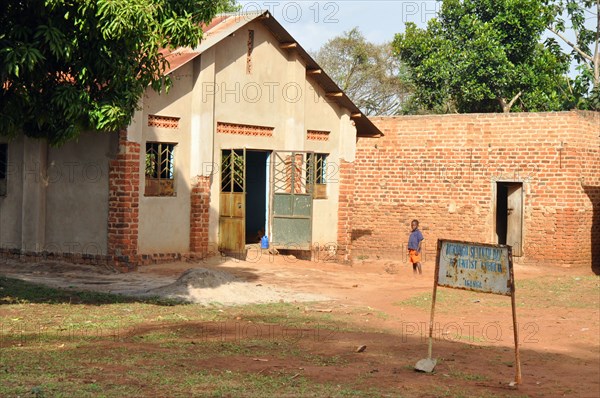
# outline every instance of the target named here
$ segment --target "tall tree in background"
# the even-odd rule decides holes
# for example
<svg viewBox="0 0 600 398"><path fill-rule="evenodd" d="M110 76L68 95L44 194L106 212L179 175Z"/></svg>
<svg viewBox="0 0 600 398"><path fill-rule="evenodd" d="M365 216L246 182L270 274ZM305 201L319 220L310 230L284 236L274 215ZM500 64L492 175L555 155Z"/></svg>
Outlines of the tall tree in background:
<svg viewBox="0 0 600 398"><path fill-rule="evenodd" d="M572 49L571 57L576 61L578 73L573 85L575 95L579 95L581 100L575 105L579 107L600 110L600 0L559 0L554 2L556 17L551 23L548 29L557 36ZM569 39L567 31L571 32L574 40Z"/></svg>
<svg viewBox="0 0 600 398"><path fill-rule="evenodd" d="M543 0L443 0L438 17L430 20L425 30L407 22L405 33L396 35L393 45L395 51L401 60L409 65L411 80L415 86L414 102L416 107L441 112L473 112L546 111L562 109L567 99L567 82L568 58L557 48L546 48L540 42L541 35L553 17L552 10L544 5Z"/></svg>
<svg viewBox="0 0 600 398"><path fill-rule="evenodd" d="M394 115L399 113L407 95L408 86L402 78L403 73L403 67L397 58L393 56L392 49L389 43L378 45L368 42L356 27L330 40L319 49L315 56L315 60L357 106L365 115Z"/></svg>
<svg viewBox="0 0 600 398"><path fill-rule="evenodd" d="M32 137L47 138L50 144L58 145L76 137L83 129L116 130L128 124L145 89L150 86L157 91L167 87L169 82L163 75L166 62L160 50L164 48L197 45L202 36L201 23L210 21L217 11L231 9L236 3L232 0L80 0L76 1L62 0L18 1L5 1L0 4L0 79L2 86L0 101L0 134L11 136L23 134Z"/></svg>

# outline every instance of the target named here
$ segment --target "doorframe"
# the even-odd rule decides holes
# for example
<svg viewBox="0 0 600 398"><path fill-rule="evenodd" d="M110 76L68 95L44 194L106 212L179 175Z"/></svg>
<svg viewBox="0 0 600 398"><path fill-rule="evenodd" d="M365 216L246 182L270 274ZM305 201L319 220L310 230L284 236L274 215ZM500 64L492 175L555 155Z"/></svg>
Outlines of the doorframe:
<svg viewBox="0 0 600 398"><path fill-rule="evenodd" d="M245 206L246 206L244 216L244 229L246 225L248 213L248 197L247 164L247 156L249 152L259 152L265 154L265 189L264 193L265 197L265 222L263 226L265 235L270 239L270 231L271 225L269 217L270 211L272 205L270 197L271 189L271 184L270 180L271 168L270 163L273 152L272 149L253 148L244 147L245 151L244 153L245 159L244 163L246 168L245 193L246 197Z"/></svg>
<svg viewBox="0 0 600 398"><path fill-rule="evenodd" d="M513 256L518 257L525 256L524 250L525 234L525 224L524 220L525 212L525 182L521 180L507 180L503 179L493 181L492 185L493 213L492 211L493 223L493 227L491 233L491 241L497 244L498 243L497 230L497 215L498 193L498 184L521 184L521 215L520 219L521 229L520 255L513 254Z"/></svg>

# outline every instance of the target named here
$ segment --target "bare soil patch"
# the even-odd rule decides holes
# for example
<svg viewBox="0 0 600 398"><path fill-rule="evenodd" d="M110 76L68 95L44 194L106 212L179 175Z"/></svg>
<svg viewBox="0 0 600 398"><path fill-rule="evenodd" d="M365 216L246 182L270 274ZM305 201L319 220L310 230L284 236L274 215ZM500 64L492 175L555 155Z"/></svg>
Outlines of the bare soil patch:
<svg viewBox="0 0 600 398"><path fill-rule="evenodd" d="M524 383L516 389L507 386L514 378L513 330L509 298L445 290L436 308L433 354L439 361L434 375L416 373L411 367L427 353L427 337L433 274L432 264L425 264L423 276L414 276L408 264L398 261L359 261L352 266L333 263L303 261L290 257L265 255L250 262L218 257L197 263L176 263L144 267L131 274L117 274L106 269L58 263L33 264L10 262L2 264L0 274L57 287L139 295L163 295L183 298L206 305L215 305L278 302L296 303L299 311L349 317L357 330L324 330L315 325L298 328L245 317L243 307L230 322L218 325L218 336L210 333L211 323L147 324L146 328L138 326L119 341L102 341L97 352L84 353L86 358L100 357L105 350L124 350L133 353L178 349L198 352L178 370L164 366L166 378L172 373L208 369L212 372L241 372L259 375L285 375L290 382L344 383L358 381L361 389L377 388L395 392L399 396L459 396L458 391L465 396L516 396L549 397L563 396L600 397L600 286L590 270L516 266L519 341ZM157 331L176 333L173 347L156 346L143 340ZM247 349L223 357L221 343L236 342ZM98 378L115 379L119 372L110 364L96 365L106 370ZM157 386L142 386L140 394L161 395ZM282 355L282 348L302 350L303 355ZM585 283L588 287L581 296L578 289ZM363 352L355 352L360 345L368 346ZM135 380L120 379L126 384ZM264 342L276 344L263 347Z"/></svg>

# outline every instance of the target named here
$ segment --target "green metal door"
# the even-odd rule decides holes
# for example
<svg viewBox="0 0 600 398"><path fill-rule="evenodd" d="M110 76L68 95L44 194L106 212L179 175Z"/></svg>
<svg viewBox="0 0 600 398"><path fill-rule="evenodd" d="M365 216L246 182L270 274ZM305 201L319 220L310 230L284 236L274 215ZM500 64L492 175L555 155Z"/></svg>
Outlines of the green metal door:
<svg viewBox="0 0 600 398"><path fill-rule="evenodd" d="M313 158L312 153L295 151L274 151L272 156L271 169L272 182L271 189L271 241L273 247L282 249L310 250L312 241L312 212L313 206L312 187L311 182L315 180L309 175L313 169L309 165Z"/></svg>
<svg viewBox="0 0 600 398"><path fill-rule="evenodd" d="M222 150L221 155L221 185L219 215L219 250L228 253L242 253L245 249L245 216L246 184L246 157L245 149Z"/></svg>

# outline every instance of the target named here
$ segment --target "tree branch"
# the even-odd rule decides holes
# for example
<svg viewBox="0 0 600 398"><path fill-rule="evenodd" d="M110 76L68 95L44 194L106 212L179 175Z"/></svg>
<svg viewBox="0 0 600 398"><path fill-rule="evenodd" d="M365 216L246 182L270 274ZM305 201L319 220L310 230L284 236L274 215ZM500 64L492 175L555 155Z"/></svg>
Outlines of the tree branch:
<svg viewBox="0 0 600 398"><path fill-rule="evenodd" d="M508 104L507 106L510 112L510 109L518 98L522 95L522 91L519 91Z"/></svg>
<svg viewBox="0 0 600 398"><path fill-rule="evenodd" d="M497 99L501 106L503 111L503 113L509 113L511 109L511 108L517 100L522 95L522 91L519 91L510 101L507 105L505 98L499 97Z"/></svg>
<svg viewBox="0 0 600 398"><path fill-rule="evenodd" d="M570 46L585 59L586 59L591 62L593 62L594 61L592 57L586 53L581 50L577 45L569 40L563 35L558 31L551 27L548 27L548 31L549 30L555 34L560 38L567 44Z"/></svg>

